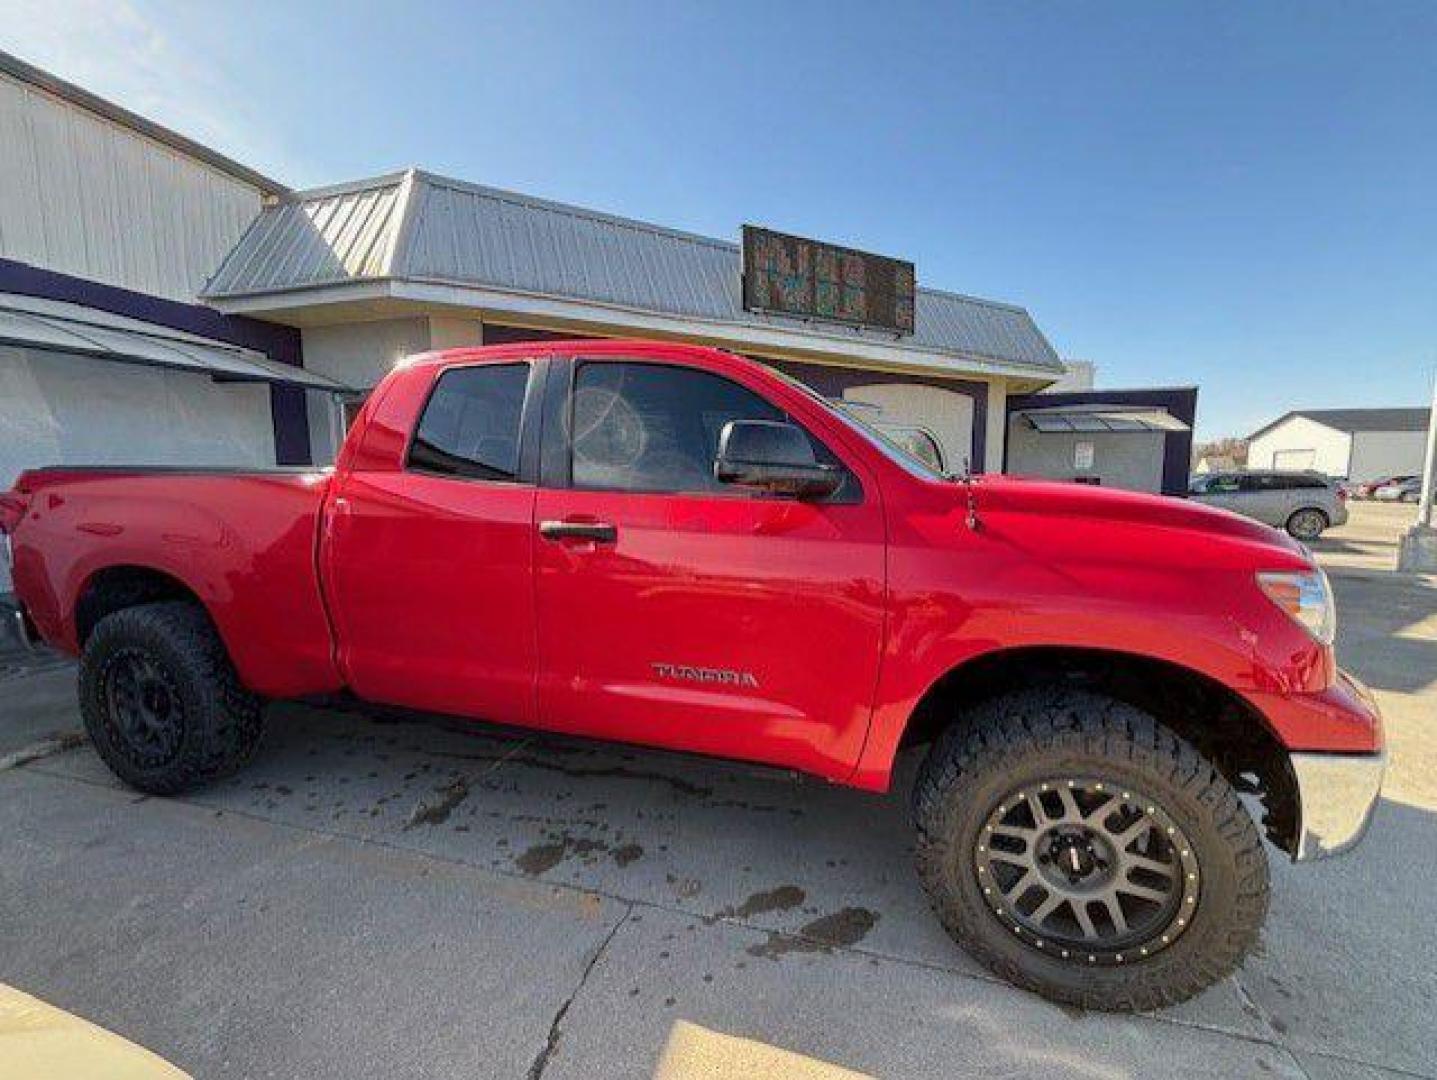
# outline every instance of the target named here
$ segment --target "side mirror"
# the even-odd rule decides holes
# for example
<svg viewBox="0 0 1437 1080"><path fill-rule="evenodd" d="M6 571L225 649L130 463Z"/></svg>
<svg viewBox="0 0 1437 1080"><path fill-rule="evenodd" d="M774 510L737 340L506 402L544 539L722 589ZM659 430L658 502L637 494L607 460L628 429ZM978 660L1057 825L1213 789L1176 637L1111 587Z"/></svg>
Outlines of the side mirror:
<svg viewBox="0 0 1437 1080"><path fill-rule="evenodd" d="M737 420L726 423L720 434L713 474L719 482L800 498L818 498L833 494L843 481L839 469L816 462L808 437L801 429L791 424L779 422Z"/></svg>

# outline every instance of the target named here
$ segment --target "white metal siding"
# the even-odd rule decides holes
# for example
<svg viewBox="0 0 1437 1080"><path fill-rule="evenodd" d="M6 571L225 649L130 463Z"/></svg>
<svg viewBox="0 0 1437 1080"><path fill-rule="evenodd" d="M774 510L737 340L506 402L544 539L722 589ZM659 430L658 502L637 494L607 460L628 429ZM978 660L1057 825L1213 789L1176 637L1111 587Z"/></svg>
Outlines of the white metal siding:
<svg viewBox="0 0 1437 1080"><path fill-rule="evenodd" d="M1351 460L1351 478L1360 481L1395 475L1421 475L1424 458L1426 433L1421 431L1398 431L1390 432L1368 431L1354 433Z"/></svg>
<svg viewBox="0 0 1437 1080"><path fill-rule="evenodd" d="M1293 460L1293 451L1311 451L1310 467L1333 477L1348 476L1351 450L1351 436L1302 416L1293 416L1250 442L1247 463L1249 469L1281 469L1287 467L1283 459Z"/></svg>
<svg viewBox="0 0 1437 1080"><path fill-rule="evenodd" d="M175 150L11 78L0 75L0 257L182 302L191 302L261 208L261 191Z"/></svg>
<svg viewBox="0 0 1437 1080"><path fill-rule="evenodd" d="M275 465L269 390L260 384L218 384L206 376L55 353L0 347L0 490L8 490L23 469L60 464L108 464L261 467ZM0 592L10 587L4 568L0 566Z"/></svg>

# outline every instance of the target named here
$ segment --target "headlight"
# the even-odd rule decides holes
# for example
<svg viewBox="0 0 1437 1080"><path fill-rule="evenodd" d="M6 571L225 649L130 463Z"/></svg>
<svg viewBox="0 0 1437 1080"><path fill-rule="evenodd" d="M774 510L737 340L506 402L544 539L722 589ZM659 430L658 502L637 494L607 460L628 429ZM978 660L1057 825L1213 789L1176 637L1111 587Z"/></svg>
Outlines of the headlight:
<svg viewBox="0 0 1437 1080"><path fill-rule="evenodd" d="M1336 615L1330 587L1325 574L1320 569L1307 572L1265 572L1257 574L1257 582L1268 598L1301 625L1317 640L1329 646L1335 637Z"/></svg>

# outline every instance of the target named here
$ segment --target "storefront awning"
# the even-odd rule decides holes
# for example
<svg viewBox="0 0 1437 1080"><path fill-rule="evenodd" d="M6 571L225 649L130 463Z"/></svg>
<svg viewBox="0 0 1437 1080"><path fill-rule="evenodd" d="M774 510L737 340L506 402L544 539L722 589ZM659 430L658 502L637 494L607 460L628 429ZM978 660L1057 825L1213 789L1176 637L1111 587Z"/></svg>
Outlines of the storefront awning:
<svg viewBox="0 0 1437 1080"><path fill-rule="evenodd" d="M199 373L221 382L265 383L340 393L351 388L304 369L272 361L260 352L71 303L0 292L0 345Z"/></svg>
<svg viewBox="0 0 1437 1080"><path fill-rule="evenodd" d="M1190 430L1188 425L1160 407L1093 404L1080 404L1018 410L1013 415L1021 418L1040 433L1089 433L1182 432Z"/></svg>

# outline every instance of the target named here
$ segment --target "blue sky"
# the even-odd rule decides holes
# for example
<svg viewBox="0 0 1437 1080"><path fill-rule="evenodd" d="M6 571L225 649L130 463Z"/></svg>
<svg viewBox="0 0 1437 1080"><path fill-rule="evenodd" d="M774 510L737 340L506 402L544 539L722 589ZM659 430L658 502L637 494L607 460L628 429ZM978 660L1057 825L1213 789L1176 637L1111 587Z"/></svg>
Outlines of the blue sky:
<svg viewBox="0 0 1437 1080"><path fill-rule="evenodd" d="M914 260L921 283L1026 305L1062 356L1095 360L1106 386L1201 385L1199 435L1243 434L1288 408L1425 403L1437 353L1437 2L1215 2L905 4L849 3L407 3L182 3L165 0L0 0L0 46L204 141L296 187L354 178L410 165L736 240L742 222L758 223Z"/></svg>

